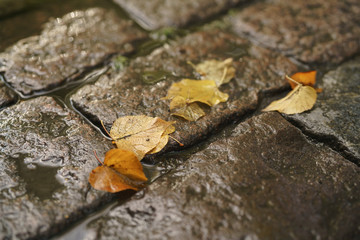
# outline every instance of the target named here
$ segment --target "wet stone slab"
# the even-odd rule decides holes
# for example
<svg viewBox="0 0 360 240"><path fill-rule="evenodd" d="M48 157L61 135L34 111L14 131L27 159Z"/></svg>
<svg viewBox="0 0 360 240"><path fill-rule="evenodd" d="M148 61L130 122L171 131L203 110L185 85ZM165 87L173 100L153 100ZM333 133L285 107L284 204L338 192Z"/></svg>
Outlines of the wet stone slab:
<svg viewBox="0 0 360 240"><path fill-rule="evenodd" d="M75 114L59 105L51 97L39 97L4 109L0 115L0 220L0 239L24 239L44 237L57 232L67 225L98 206L103 202L109 201L110 196L101 192L89 189L87 178L92 168L98 165L93 153L95 149L101 157L111 147L111 143L105 139L101 134L95 131Z"/></svg>
<svg viewBox="0 0 360 240"><path fill-rule="evenodd" d="M202 21L227 10L241 2L245 2L247 0L225 0L221 1L211 0L196 0L198 1L188 0L177 1L169 0L153 0L149 1L135 0L113 0L128 12L134 20L147 30L154 30L163 27L182 27L197 21Z"/></svg>
<svg viewBox="0 0 360 240"><path fill-rule="evenodd" d="M323 77L322 84L323 92L318 94L318 98L314 107L311 111L290 116L286 117L294 122L309 134L329 143L329 145L340 151L348 158L359 166L360 164L360 130L359 126L360 114L360 58L344 63L334 70L329 72Z"/></svg>
<svg viewBox="0 0 360 240"><path fill-rule="evenodd" d="M305 136L277 113L266 113L251 119L239 125L233 130L232 134L211 144L203 150L195 154L177 169L162 177L149 186L143 198L135 199L112 209L105 215L89 223L83 239L356 239L360 234L357 220L360 216L360 171L358 167L327 147L309 142Z"/></svg>
<svg viewBox="0 0 360 240"><path fill-rule="evenodd" d="M98 125L101 119L109 130L116 118L128 115L146 115L160 118L171 121L176 121L175 127L177 131L172 135L186 145L190 146L215 131L221 126L248 113L256 108L258 101L258 92L264 91L278 90L286 85L282 77L284 73L296 71L296 66L287 59L278 54L253 45L246 40L236 37L229 33L217 29L194 33L156 50L147 56L138 58L131 62L130 66L119 72L111 69L105 74L103 74L95 84L84 86L71 96L71 101L77 109ZM186 62L190 61L195 64L211 59L222 60L229 57L233 57L236 70L236 78L220 87L221 91L229 94L229 100L225 103L221 103L213 107L207 107L205 116L195 122L190 122L178 117L171 116L169 112L169 101L159 100L166 95L171 84L185 78L197 78L196 74L191 65ZM168 149L180 148L178 144L173 141L167 145Z"/></svg>
<svg viewBox="0 0 360 240"><path fill-rule="evenodd" d="M114 12L98 8L93 8L85 11L75 11L67 14L61 18L54 19L48 22L40 35L27 38L20 41L0 54L0 72L4 72L5 80L17 91L23 95L29 95L40 92L49 91L60 85L76 79L83 73L91 68L100 64L111 55L117 53L126 54L134 50L132 42L147 37L144 33L134 26L133 21L120 19Z"/></svg>
<svg viewBox="0 0 360 240"><path fill-rule="evenodd" d="M360 51L360 2L356 0L348 0L344 1L332 0L327 1L323 0L305 1L300 1L292 2L285 0L272 0L274 1L260 2L252 5L245 8L238 13L232 16L232 21L235 29L240 35L249 37L251 39L273 49L279 50L286 54L306 63L336 64Z"/></svg>
<svg viewBox="0 0 360 240"><path fill-rule="evenodd" d="M4 83L0 81L0 109L1 109L10 105L16 102L17 98L15 94L6 87Z"/></svg>

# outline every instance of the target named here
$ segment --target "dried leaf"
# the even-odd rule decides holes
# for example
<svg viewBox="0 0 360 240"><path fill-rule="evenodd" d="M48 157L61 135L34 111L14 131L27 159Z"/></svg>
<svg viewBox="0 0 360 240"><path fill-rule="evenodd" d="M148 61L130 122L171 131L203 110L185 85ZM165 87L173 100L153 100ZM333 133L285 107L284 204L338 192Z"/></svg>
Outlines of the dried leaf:
<svg viewBox="0 0 360 240"><path fill-rule="evenodd" d="M231 65L233 64L233 60L232 58L228 58L223 61L213 60L208 60L193 66L198 73L205 79L214 80L217 86L219 86L225 83L228 83L235 75L235 68Z"/></svg>
<svg viewBox="0 0 360 240"><path fill-rule="evenodd" d="M164 99L172 99L177 96L180 96L186 99L188 103L199 102L205 103L210 106L213 106L221 102L225 102L229 98L228 94L221 92L217 87L215 81L211 80L199 80L183 79L181 82L173 83L169 90L167 95Z"/></svg>
<svg viewBox="0 0 360 240"><path fill-rule="evenodd" d="M109 192L113 193L129 189L135 190L137 191L147 180L140 162L134 153L125 150L119 149L111 149L106 153L103 165L93 169L89 176L89 181L93 188L100 190Z"/></svg>
<svg viewBox="0 0 360 240"><path fill-rule="evenodd" d="M155 118L150 117L143 115L138 116L127 116L119 118L115 121L110 131L110 137L114 140L116 144L119 149L123 149L134 152L140 161L146 154L151 152L159 143L163 134L173 122L168 122L161 119L157 117Z"/></svg>
<svg viewBox="0 0 360 240"><path fill-rule="evenodd" d="M164 132L161 137L159 142L157 146L149 152L147 153L149 154L153 154L159 152L165 147L168 142L169 138L169 134L175 132L175 127L172 125L170 125Z"/></svg>
<svg viewBox="0 0 360 240"><path fill-rule="evenodd" d="M174 115L182 117L187 120L191 121L195 121L205 115L205 113L202 109L196 102L190 103L188 103L186 99L184 97L180 96L175 96L172 100L170 104L170 110L172 115Z"/></svg>
<svg viewBox="0 0 360 240"><path fill-rule="evenodd" d="M143 181L143 182L147 181L147 179L143 171L143 168L140 162L136 156L133 152L121 149L110 149L105 155L104 161L104 165L110 167L119 173L129 178L134 181Z"/></svg>
<svg viewBox="0 0 360 240"><path fill-rule="evenodd" d="M264 109L261 111L276 111L287 114L294 114L303 112L312 108L316 101L317 95L316 90L309 86L304 86L299 83L296 87L283 98L279 100L274 101L270 104Z"/></svg>

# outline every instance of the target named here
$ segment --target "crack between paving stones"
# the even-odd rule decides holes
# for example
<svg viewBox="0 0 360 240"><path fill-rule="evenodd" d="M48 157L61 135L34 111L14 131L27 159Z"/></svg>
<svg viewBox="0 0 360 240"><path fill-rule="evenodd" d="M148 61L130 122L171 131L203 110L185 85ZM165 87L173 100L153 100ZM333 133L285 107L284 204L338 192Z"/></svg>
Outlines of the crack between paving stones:
<svg viewBox="0 0 360 240"><path fill-rule="evenodd" d="M307 137L316 142L322 143L333 150L338 153L344 158L348 161L354 164L358 167L360 167L360 159L350 153L350 150L344 145L334 136L333 136L326 134L317 134L305 129L305 126L297 121L291 119L287 119L287 118L283 116L283 118L297 128Z"/></svg>

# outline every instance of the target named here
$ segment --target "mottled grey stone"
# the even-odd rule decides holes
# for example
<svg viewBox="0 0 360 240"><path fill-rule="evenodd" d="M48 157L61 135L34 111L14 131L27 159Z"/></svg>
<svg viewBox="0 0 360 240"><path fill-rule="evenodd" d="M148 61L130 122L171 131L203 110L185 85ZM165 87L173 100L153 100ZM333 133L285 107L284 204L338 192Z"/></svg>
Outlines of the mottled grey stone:
<svg viewBox="0 0 360 240"><path fill-rule="evenodd" d="M356 0L347 0L343 1L333 0L294 1L280 0L272 0L264 2L260 2L247 7L232 16L232 21L236 32L266 46L280 51L301 61L308 63L320 63L325 64L334 63L338 63L360 51L360 2Z"/></svg>
<svg viewBox="0 0 360 240"><path fill-rule="evenodd" d="M119 19L114 12L98 8L94 8L84 11L75 11L67 14L61 18L54 19L48 22L40 35L27 38L21 40L16 44L6 49L4 53L0 54L0 71L4 72L5 79L15 90L24 95L29 95L35 93L51 90L60 85L74 80L90 68L100 64L111 55L117 53L125 54L133 51L133 45L130 43L145 37L145 33L136 28L132 21Z"/></svg>
<svg viewBox="0 0 360 240"><path fill-rule="evenodd" d="M86 116L94 122L99 123L101 119L109 130L113 122L120 116L133 115L146 115L160 118L171 121L176 121L175 126L177 130L173 136L189 147L228 122L238 118L255 109L258 101L258 93L262 91L277 90L287 85L283 78L284 73L296 71L296 66L287 59L278 54L253 45L247 41L225 32L218 30L210 30L195 33L157 49L147 56L138 58L131 62L129 67L118 73L114 70L110 69L107 73L103 74L95 84L82 87L71 97L72 104ZM186 62L190 61L196 64L204 60L213 59L221 60L231 56L234 57L234 66L236 70L236 78L220 87L221 91L229 94L229 100L225 103L221 103L213 107L206 107L206 116L194 122L190 122L178 117L171 116L169 112L169 101L159 100L165 96L171 84L185 78L196 78L195 73L191 65ZM179 144L172 140L168 147L179 148Z"/></svg>
<svg viewBox="0 0 360 240"><path fill-rule="evenodd" d="M50 97L40 97L31 100L22 102L3 110L0 115L0 235L0 239L17 239L40 238L59 231L65 226L84 215L92 209L109 200L109 195L99 191L90 190L87 179L91 169L99 165L93 155L93 149L101 156L111 147L111 143L87 124L71 111L63 108Z"/></svg>
<svg viewBox="0 0 360 240"><path fill-rule="evenodd" d="M225 11L239 3L246 0L225 0L221 1L213 0L195 0L197 1L189 0L176 1L170 0L153 0L149 1L137 0L113 0L117 3L129 13L133 19L146 29L151 30L158 29L158 28L171 26L178 27L182 27L194 22L205 20L210 17Z"/></svg>
<svg viewBox="0 0 360 240"><path fill-rule="evenodd" d="M312 110L304 113L286 116L293 121L309 134L329 143L329 145L342 152L344 155L360 166L360 126L359 122L360 118L360 58L357 59L344 63L334 70L327 73L323 78L321 86L324 91L318 95L317 102Z"/></svg>
<svg viewBox="0 0 360 240"><path fill-rule="evenodd" d="M4 108L5 107L10 105L15 102L17 98L15 94L6 87L4 83L0 81L0 109Z"/></svg>
<svg viewBox="0 0 360 240"><path fill-rule="evenodd" d="M358 221L360 214L360 171L358 167L327 147L309 142L301 132L286 121L277 113L266 113L251 119L239 125L233 130L232 134L211 144L203 150L195 154L177 169L162 177L149 186L143 198L134 199L111 209L108 213L89 223L82 239L254 239L357 239L360 233Z"/></svg>

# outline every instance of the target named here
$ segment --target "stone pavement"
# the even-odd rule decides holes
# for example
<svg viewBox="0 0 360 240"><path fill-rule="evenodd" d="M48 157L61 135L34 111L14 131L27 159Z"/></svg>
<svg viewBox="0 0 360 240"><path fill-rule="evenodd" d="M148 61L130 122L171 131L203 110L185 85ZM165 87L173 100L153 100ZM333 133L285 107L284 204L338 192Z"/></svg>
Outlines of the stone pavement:
<svg viewBox="0 0 360 240"><path fill-rule="evenodd" d="M0 55L1 84L0 89L0 239L295 239L359 239L360 233L360 138L360 5L358 1L315 0L311 2L277 0L261 1L229 0L185 1L155 0L147 1L117 0L103 8L90 0L85 8L48 20L41 32L36 32L19 41L13 41ZM100 157L114 145L101 131L100 120L109 131L114 120L121 116L140 114L175 121L176 132L172 135L185 144L182 148L173 140L160 153L143 159L145 172L149 179L149 186L137 193L128 191L112 195L92 189L87 180L90 171L98 164L93 155L95 149ZM168 101L162 100L171 84L185 78L199 78L188 62L198 63L208 59L223 59L233 57L237 76L219 89L229 95L229 101L205 109L207 115L194 123L169 115ZM262 113L261 109L272 100L280 98L290 89L282 76L305 70L318 70L318 87L324 88L312 110L291 116L277 113ZM0 32L13 31L17 26L10 26L7 14L0 21Z"/></svg>

